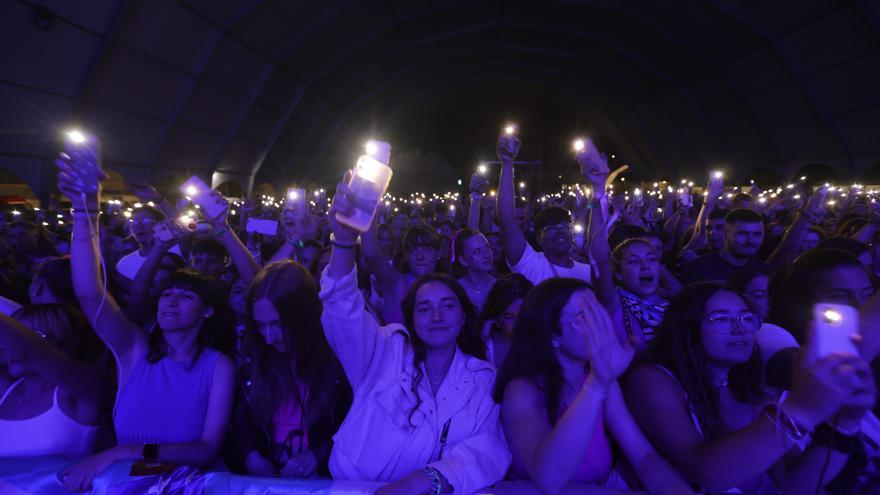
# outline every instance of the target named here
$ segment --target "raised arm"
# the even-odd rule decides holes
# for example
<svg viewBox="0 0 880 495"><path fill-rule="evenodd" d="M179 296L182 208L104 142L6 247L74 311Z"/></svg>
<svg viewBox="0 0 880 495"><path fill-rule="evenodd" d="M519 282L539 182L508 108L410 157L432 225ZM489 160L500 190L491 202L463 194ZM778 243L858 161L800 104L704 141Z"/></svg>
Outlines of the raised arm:
<svg viewBox="0 0 880 495"><path fill-rule="evenodd" d="M172 218L177 215L176 209L165 196L158 192L156 188L149 183L138 181L128 181L126 184L126 190L130 193L135 195L144 202L153 202L167 217Z"/></svg>
<svg viewBox="0 0 880 495"><path fill-rule="evenodd" d="M322 323L329 344L339 359L353 389L356 390L368 372L379 338L379 327L375 320L366 310L363 296L357 285L355 249L358 238L358 232L339 223L335 217L337 212L351 214L354 210L353 196L345 183L339 183L328 215L333 233L330 262L321 278L321 297L323 304Z"/></svg>
<svg viewBox="0 0 880 495"><path fill-rule="evenodd" d="M481 220L481 211L482 199L486 192L488 185L488 181L484 174L476 173L472 175L469 186L470 196L470 202L468 218L468 228L475 230L480 230Z"/></svg>
<svg viewBox="0 0 880 495"><path fill-rule="evenodd" d="M715 208L719 197L723 191L723 178L712 176L709 181L706 188L707 192L697 218L693 234L689 242L682 249L682 251L695 251L704 248L708 246L708 241L707 228L709 216Z"/></svg>
<svg viewBox="0 0 880 495"><path fill-rule="evenodd" d="M803 210L797 215L793 224L788 228L779 244L767 260L767 264L775 268L781 267L785 264L793 261L797 254L799 244L810 225L820 223L824 214L824 209L823 205L827 192L826 187L820 187L811 196Z"/></svg>
<svg viewBox="0 0 880 495"><path fill-rule="evenodd" d="M375 276L377 288L380 295L390 301L394 299L391 295L398 289L404 285L404 279L402 274L390 264L390 259L381 253L378 246L377 235L377 222L379 220L375 218L368 231L361 236L362 243L361 248L361 252L368 269Z"/></svg>
<svg viewBox="0 0 880 495"><path fill-rule="evenodd" d="M98 239L98 226L99 185L92 185L98 192L86 193L86 188L90 185L85 185L74 172L74 167L95 166L97 164L75 163L66 154L61 154L56 162L58 169L58 188L74 203L73 229L71 240L71 258L73 286L81 307L98 335L113 352L122 375L127 374L136 361L147 352L147 333L126 317L113 297L107 292L100 269L101 261Z"/></svg>
<svg viewBox="0 0 880 495"><path fill-rule="evenodd" d="M163 242L157 238L148 254L146 259L139 269L131 286L128 308L128 313L133 321L142 325L148 323L155 314L154 302L151 296L151 288L162 261L169 248L174 244L174 240ZM177 227L171 219L162 221L170 230Z"/></svg>
<svg viewBox="0 0 880 495"><path fill-rule="evenodd" d="M60 387L70 394L91 401L98 401L103 391L104 374L95 366L77 361L65 355L53 345L39 336L31 329L11 317L0 314L0 346L8 357L15 358L26 374L35 374Z"/></svg>
<svg viewBox="0 0 880 495"><path fill-rule="evenodd" d="M218 191L212 191L211 196L212 200L223 207L215 218L207 218L208 222L212 225L213 231L213 235L222 242L228 253L232 262L238 271L241 278L246 282L250 282L259 270L259 266L250 252L240 239L228 222L229 202Z"/></svg>
<svg viewBox="0 0 880 495"><path fill-rule="evenodd" d="M498 218L501 230L501 238L506 258L510 266L516 266L524 254L527 244L526 238L516 221L515 212L514 163L515 155L509 154L503 146L499 145L498 150L498 156L501 162L501 170L497 195L497 202Z"/></svg>

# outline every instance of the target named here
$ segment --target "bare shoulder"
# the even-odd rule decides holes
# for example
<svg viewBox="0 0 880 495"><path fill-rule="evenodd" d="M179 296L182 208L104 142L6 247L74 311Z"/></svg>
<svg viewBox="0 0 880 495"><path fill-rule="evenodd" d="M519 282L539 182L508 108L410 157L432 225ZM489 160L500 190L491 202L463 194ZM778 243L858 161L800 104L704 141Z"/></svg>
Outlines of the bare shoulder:
<svg viewBox="0 0 880 495"><path fill-rule="evenodd" d="M629 396L634 393L641 395L662 396L677 397L681 392L680 386L673 376L667 371L657 365L641 365L634 369L627 380L625 394Z"/></svg>
<svg viewBox="0 0 880 495"><path fill-rule="evenodd" d="M534 381L525 377L521 377L511 381L505 387L502 406L505 411L513 413L538 410L542 408L542 397L540 389Z"/></svg>

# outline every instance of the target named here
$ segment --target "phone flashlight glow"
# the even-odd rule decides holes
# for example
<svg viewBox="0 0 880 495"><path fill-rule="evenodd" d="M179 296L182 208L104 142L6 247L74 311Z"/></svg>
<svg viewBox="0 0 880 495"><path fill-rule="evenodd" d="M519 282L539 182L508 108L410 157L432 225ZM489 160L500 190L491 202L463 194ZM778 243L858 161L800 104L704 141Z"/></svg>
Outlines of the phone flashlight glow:
<svg viewBox="0 0 880 495"><path fill-rule="evenodd" d="M291 191L289 194L289 198L292 200L297 200L298 198L298 193L295 191Z"/></svg>
<svg viewBox="0 0 880 495"><path fill-rule="evenodd" d="M573 146L574 150L578 152L584 150L585 146L585 141L582 139L577 139L573 142Z"/></svg>
<svg viewBox="0 0 880 495"><path fill-rule="evenodd" d="M477 169L479 174L484 175L487 173L487 169L486 165L480 164Z"/></svg>
<svg viewBox="0 0 880 495"><path fill-rule="evenodd" d="M365 146L366 153L369 155L373 155L377 153L378 151L378 147L375 142L371 141L368 141Z"/></svg>
<svg viewBox="0 0 880 495"><path fill-rule="evenodd" d="M194 186L188 186L186 190L188 196L195 196L197 192L197 188Z"/></svg>
<svg viewBox="0 0 880 495"><path fill-rule="evenodd" d="M829 309L823 312L823 317L827 323L838 323L843 320L842 314L835 310Z"/></svg>
<svg viewBox="0 0 880 495"><path fill-rule="evenodd" d="M723 177L723 173L720 171L714 171L713 174L714 178L719 179Z"/></svg>
<svg viewBox="0 0 880 495"><path fill-rule="evenodd" d="M504 129L505 134L509 135L513 135L516 131L516 126L512 124L508 124Z"/></svg>
<svg viewBox="0 0 880 495"><path fill-rule="evenodd" d="M74 129L67 132L67 138L73 143L77 144L81 144L85 142L86 138L85 134L78 130Z"/></svg>

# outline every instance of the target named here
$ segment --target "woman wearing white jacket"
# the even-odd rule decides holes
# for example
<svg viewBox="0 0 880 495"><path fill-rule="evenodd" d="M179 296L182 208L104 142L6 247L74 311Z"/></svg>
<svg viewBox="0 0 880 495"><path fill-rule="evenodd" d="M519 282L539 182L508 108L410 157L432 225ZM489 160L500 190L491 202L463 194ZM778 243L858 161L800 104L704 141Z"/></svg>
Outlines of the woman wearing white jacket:
<svg viewBox="0 0 880 495"><path fill-rule="evenodd" d="M381 327L364 308L364 300L357 286L355 251L358 233L334 220L336 212L351 214L352 198L347 186L339 184L329 216L333 232L331 261L321 278L322 320L328 341L340 360L355 393L353 405L336 436L329 468L334 479L390 482L376 494L408 494L470 493L499 481L506 473L511 457L499 427L499 406L491 398L496 373L484 359L485 351L477 326L475 311L461 287L446 275L430 275L416 281L402 303L406 327L397 324Z"/></svg>

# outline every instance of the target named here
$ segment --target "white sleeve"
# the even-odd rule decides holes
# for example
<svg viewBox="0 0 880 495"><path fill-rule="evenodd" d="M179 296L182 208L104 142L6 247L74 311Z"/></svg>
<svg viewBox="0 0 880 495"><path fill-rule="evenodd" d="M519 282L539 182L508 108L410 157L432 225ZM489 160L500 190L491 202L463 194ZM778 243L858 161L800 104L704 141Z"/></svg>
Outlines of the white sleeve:
<svg viewBox="0 0 880 495"><path fill-rule="evenodd" d="M384 339L380 337L380 329L375 319L366 311L363 296L357 285L357 273L355 267L349 274L339 279L335 279L329 276L326 269L322 275L320 296L323 306L321 320L328 343L339 359L353 389L357 388L366 375L372 363L374 354Z"/></svg>
<svg viewBox="0 0 880 495"><path fill-rule="evenodd" d="M765 323L761 327L756 333L756 341L760 349L762 360L765 364L769 358L782 349L794 347L799 347L797 340L786 330L776 325Z"/></svg>
<svg viewBox="0 0 880 495"><path fill-rule="evenodd" d="M526 245L520 260L513 266L511 266L511 271L522 275L535 285L552 276L552 271L550 270L549 263L544 256L536 252L527 241Z"/></svg>

